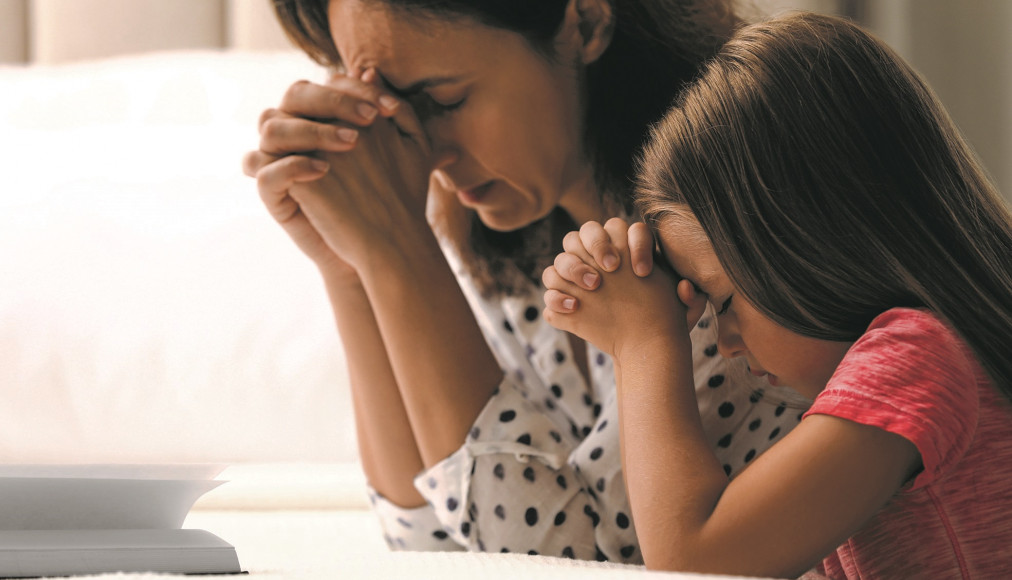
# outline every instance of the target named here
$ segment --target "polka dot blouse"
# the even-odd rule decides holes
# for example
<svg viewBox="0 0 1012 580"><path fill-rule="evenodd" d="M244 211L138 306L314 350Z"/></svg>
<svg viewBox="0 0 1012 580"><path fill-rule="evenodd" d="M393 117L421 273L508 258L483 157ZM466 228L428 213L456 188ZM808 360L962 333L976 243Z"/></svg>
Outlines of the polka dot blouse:
<svg viewBox="0 0 1012 580"><path fill-rule="evenodd" d="M528 294L491 301L482 300L463 277L464 290L505 375L458 451L416 477L415 485L429 505L415 509L402 509L370 490L370 497L392 550L462 550L538 554L592 560L643 563L622 478L614 373L611 358L588 344L589 384L578 369L567 335L549 325L541 316L543 289L532 287ZM705 430L726 472L732 476L798 424L808 401L747 374L742 361L728 361L717 355L715 330L709 310L691 334L697 396Z"/></svg>

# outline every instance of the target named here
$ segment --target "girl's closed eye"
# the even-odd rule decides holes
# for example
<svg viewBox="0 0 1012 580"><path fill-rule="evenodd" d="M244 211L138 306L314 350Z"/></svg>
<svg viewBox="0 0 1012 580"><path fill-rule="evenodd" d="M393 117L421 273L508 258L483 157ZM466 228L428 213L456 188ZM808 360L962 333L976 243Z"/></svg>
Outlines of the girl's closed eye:
<svg viewBox="0 0 1012 580"><path fill-rule="evenodd" d="M727 298L722 304L716 314L719 316L725 314L729 310L732 301L733 295Z"/></svg>

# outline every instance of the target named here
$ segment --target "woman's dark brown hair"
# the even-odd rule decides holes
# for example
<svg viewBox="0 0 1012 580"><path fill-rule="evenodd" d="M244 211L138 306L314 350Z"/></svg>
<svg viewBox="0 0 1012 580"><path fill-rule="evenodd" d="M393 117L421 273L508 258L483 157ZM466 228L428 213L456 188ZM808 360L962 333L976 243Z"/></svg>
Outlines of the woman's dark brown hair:
<svg viewBox="0 0 1012 580"><path fill-rule="evenodd" d="M659 119L683 85L695 75L701 62L714 54L739 23L731 5L733 0L611 0L616 24L611 43L601 58L586 69L585 150L594 166L599 189L627 209L631 209L631 191L635 157L646 139L649 125ZM483 225L472 213L461 227L446 229L481 287L489 293L508 293L527 284L525 280L539 280L541 270L559 249L556 239L577 225L559 209L547 218L513 232L495 232ZM448 20L469 19L488 26L509 30L522 34L534 50L551 59L553 51L552 42L560 28L568 0L363 0L403 11L407 15ZM329 30L326 0L274 0L275 11L288 36L312 58L324 66L340 68L341 64Z"/></svg>
<svg viewBox="0 0 1012 580"><path fill-rule="evenodd" d="M940 315L964 338L1000 389L1012 398L1012 362L1007 345L1012 332L1012 214L936 97L917 74L882 42L842 18L800 13L743 28L718 53L657 127L642 159L636 204L654 227L688 207L701 224L727 274L748 300L775 322L803 335L850 342L861 335L875 316L893 307L925 307Z"/></svg>

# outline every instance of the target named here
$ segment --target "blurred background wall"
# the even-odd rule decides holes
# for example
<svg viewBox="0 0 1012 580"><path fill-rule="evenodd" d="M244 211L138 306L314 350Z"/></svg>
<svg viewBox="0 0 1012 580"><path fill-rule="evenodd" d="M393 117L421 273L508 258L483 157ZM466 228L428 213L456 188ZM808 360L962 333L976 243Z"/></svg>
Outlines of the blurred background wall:
<svg viewBox="0 0 1012 580"><path fill-rule="evenodd" d="M798 8L840 14L860 21L887 41L928 79L994 177L1007 200L1012 199L1012 2L1003 0L743 0L763 14ZM74 60L104 58L132 52L214 47L249 50L291 49L272 17L269 0L0 0L0 63L54 64Z"/></svg>

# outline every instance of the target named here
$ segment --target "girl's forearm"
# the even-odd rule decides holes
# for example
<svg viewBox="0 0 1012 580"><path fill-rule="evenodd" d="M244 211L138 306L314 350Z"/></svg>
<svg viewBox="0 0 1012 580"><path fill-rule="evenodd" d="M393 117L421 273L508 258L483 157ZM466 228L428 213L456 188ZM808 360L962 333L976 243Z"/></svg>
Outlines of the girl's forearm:
<svg viewBox="0 0 1012 580"><path fill-rule="evenodd" d="M403 507L423 506L424 500L413 486L413 478L424 468L415 439L370 303L361 284L345 275L330 276L324 271L324 279L344 348L349 375L359 449L363 469L370 484L381 494L392 502Z"/></svg>
<svg viewBox="0 0 1012 580"><path fill-rule="evenodd" d="M424 466L431 466L459 449L472 425L502 378L502 372L486 342L469 305L431 231L416 233L406 229L394 235L417 237L381 247L367 261L368 267L359 271L376 318L415 438Z"/></svg>
<svg viewBox="0 0 1012 580"><path fill-rule="evenodd" d="M699 415L694 389L691 354L687 336L683 344L677 339L656 341L650 348L641 348L616 364L619 386L619 404L624 470L637 533L647 566L652 569L693 570L695 556L705 525L728 482L725 473L707 444Z"/></svg>

